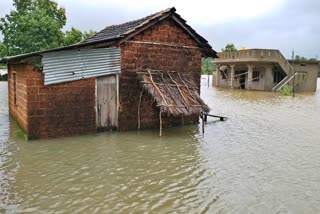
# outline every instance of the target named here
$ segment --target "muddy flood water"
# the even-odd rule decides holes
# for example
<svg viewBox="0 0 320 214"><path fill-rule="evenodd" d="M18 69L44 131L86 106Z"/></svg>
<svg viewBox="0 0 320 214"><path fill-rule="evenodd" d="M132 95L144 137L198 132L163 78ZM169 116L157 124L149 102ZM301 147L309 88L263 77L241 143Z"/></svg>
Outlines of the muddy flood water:
<svg viewBox="0 0 320 214"><path fill-rule="evenodd" d="M0 81L0 213L222 213L320 213L320 92L308 94L298 94L296 98L282 96L276 93L223 90L207 86L206 79L202 79L201 96L212 109L210 113L229 117L228 121L222 122L209 118L203 136L201 132L201 124L167 129L163 129L163 137L158 137L158 130L102 133L83 136L26 142L16 134L19 126L9 117L7 103L7 83Z"/></svg>

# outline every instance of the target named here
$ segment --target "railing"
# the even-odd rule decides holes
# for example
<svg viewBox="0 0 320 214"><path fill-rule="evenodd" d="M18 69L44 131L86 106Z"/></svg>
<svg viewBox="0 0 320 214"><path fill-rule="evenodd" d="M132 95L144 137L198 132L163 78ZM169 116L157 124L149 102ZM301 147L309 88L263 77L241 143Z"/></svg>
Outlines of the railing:
<svg viewBox="0 0 320 214"><path fill-rule="evenodd" d="M272 91L278 91L288 82L286 81L290 81L290 80L289 76L287 76L283 79L272 88Z"/></svg>
<svg viewBox="0 0 320 214"><path fill-rule="evenodd" d="M278 91L282 89L285 85L292 85L292 87L296 88L298 86L304 83L304 79L305 81L307 77L307 72L295 72L294 74L289 77L288 75L286 78L285 78L275 86L272 90L273 91Z"/></svg>
<svg viewBox="0 0 320 214"><path fill-rule="evenodd" d="M293 68L291 65L281 53L279 50L265 49L248 49L250 50L245 50L230 52L222 52L218 54L220 58L216 59L217 63L225 61L233 60L238 61L261 61L278 63L283 70L288 76L292 75Z"/></svg>

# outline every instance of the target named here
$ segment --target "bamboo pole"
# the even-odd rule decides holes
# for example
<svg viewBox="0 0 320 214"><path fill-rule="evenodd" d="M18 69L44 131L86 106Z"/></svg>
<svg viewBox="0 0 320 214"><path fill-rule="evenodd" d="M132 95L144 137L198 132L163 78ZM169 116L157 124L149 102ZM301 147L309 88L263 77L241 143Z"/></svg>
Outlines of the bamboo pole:
<svg viewBox="0 0 320 214"><path fill-rule="evenodd" d="M201 113L202 125L202 134L204 134L204 115L205 114Z"/></svg>
<svg viewBox="0 0 320 214"><path fill-rule="evenodd" d="M192 107L201 107L204 105L191 105L185 106L181 105L183 106L175 105L166 105L160 104L155 106L161 106L170 108L171 107L181 108Z"/></svg>
<svg viewBox="0 0 320 214"><path fill-rule="evenodd" d="M150 73L154 75L158 75L165 72L176 73L178 72L174 71L160 70L153 70L149 69L146 71L141 71L141 69L139 69L139 70L135 72L139 75L148 74Z"/></svg>
<svg viewBox="0 0 320 214"><path fill-rule="evenodd" d="M140 113L141 103L143 92L143 87L142 87L139 100L138 111L138 130L140 130L141 126L141 122Z"/></svg>
<svg viewBox="0 0 320 214"><path fill-rule="evenodd" d="M178 74L179 78L182 83L184 84L188 91L192 99L196 104L198 102L196 100L198 99L194 98L194 97L190 91L190 90L187 84L184 82L179 73Z"/></svg>
<svg viewBox="0 0 320 214"><path fill-rule="evenodd" d="M178 90L184 101L186 105L187 106L188 106L188 102L182 93L176 81L172 78L170 74L168 72L168 75L172 81L174 83L175 83Z"/></svg>
<svg viewBox="0 0 320 214"><path fill-rule="evenodd" d="M193 46L189 46L173 43L157 42L140 41L127 41L127 43L145 44L150 45L156 45L167 46L172 47L178 49L178 48L193 49L197 49L201 50L204 48L201 48Z"/></svg>
<svg viewBox="0 0 320 214"><path fill-rule="evenodd" d="M148 71L150 78L150 79L153 84L155 88L156 89L163 100L165 104L166 106L167 104L166 99L164 97L161 91L154 82L152 77L152 73L151 75L150 70L148 70Z"/></svg>
<svg viewBox="0 0 320 214"><path fill-rule="evenodd" d="M161 111L162 113L162 108L160 108L159 115L160 126L159 135L161 138L162 134L162 116Z"/></svg>
<svg viewBox="0 0 320 214"><path fill-rule="evenodd" d="M156 83L155 83L156 85L163 86L178 87L186 87L183 85L170 84ZM152 82L142 81L140 81L141 83L146 84L154 84ZM194 89L198 89L195 87L194 87ZM192 87L189 88L193 89Z"/></svg>
<svg viewBox="0 0 320 214"><path fill-rule="evenodd" d="M165 88L167 92L167 93L171 98L171 99L175 100L176 99L172 96L172 92L171 94L169 88L171 87L168 87L166 81L165 81L163 73L161 73L161 76L164 86L167 86Z"/></svg>

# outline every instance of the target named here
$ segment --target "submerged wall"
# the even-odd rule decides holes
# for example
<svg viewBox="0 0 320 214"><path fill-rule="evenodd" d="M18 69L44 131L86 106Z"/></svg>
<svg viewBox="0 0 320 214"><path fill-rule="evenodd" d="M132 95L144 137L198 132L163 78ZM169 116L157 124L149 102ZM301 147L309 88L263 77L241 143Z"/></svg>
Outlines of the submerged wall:
<svg viewBox="0 0 320 214"><path fill-rule="evenodd" d="M33 66L26 64L20 64L16 65L8 65L8 98L9 110L10 114L14 117L19 125L27 134L29 129L28 124L28 120L27 97L27 85L28 73L32 71Z"/></svg>
<svg viewBox="0 0 320 214"><path fill-rule="evenodd" d="M32 65L26 64L20 64L16 65L11 65L9 71L9 108L12 115L18 122L22 129L28 134L30 138L43 138L75 135L88 133L96 131L95 91L95 80L94 78L53 85L48 86L44 86L44 76L42 72L34 71ZM14 101L14 87L13 72L15 72L17 77L16 100L16 105Z"/></svg>
<svg viewBox="0 0 320 214"><path fill-rule="evenodd" d="M296 63L289 62L293 65L296 72L307 72L306 78L301 85L298 86L297 89L298 92L315 92L317 88L318 69L318 62L312 63L314 62L308 62L304 63L294 62ZM297 77L295 78L299 78L301 77Z"/></svg>
<svg viewBox="0 0 320 214"><path fill-rule="evenodd" d="M171 20L166 20L137 35L128 42L121 45L121 66L120 89L120 102L119 125L119 130L136 129L138 126L138 110L141 88L135 72L140 71L145 71L145 69L168 71L175 71L190 75L200 88L201 68L201 60L202 54L196 42L186 33ZM157 108L152 97L144 92L141 104L141 127L159 127L159 108ZM175 117L164 115L163 121L165 126L177 125L182 123L181 117ZM184 118L184 122L189 122L198 123L198 114L188 118Z"/></svg>

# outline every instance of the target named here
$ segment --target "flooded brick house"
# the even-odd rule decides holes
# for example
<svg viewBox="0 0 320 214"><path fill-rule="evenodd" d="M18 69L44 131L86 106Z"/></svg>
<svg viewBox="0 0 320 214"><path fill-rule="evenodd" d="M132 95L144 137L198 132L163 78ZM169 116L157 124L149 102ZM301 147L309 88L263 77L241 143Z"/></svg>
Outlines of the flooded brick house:
<svg viewBox="0 0 320 214"><path fill-rule="evenodd" d="M219 57L214 60L217 65L218 72L216 72L215 81L213 82L214 86L228 88L267 91L278 91L286 85L293 86L297 92L315 92L317 87L318 66L319 62L317 61L305 61L303 62L295 60L287 60L279 50L271 49L247 49L249 50L244 50L229 52L224 52L218 53Z"/></svg>
<svg viewBox="0 0 320 214"><path fill-rule="evenodd" d="M197 33L175 12L175 8L170 8L140 19L107 27L93 36L75 45L45 51L2 58L0 62L8 63L9 112L30 138L41 138L76 135L111 129L124 130L162 126L166 127L186 123L197 123L201 112L207 112L209 108L200 97L201 58L205 56L216 57L216 53L204 38Z"/></svg>

